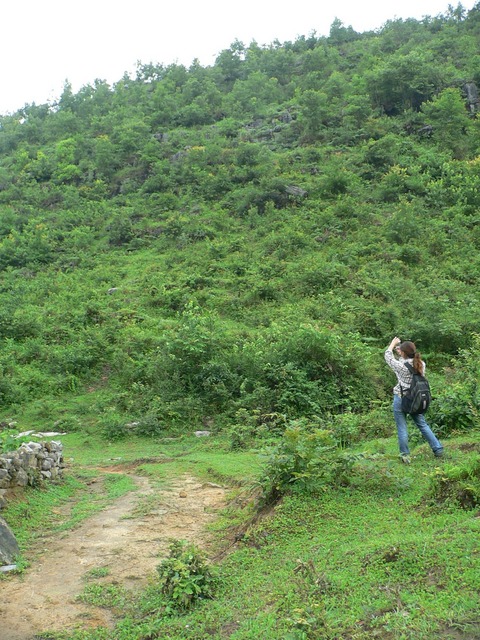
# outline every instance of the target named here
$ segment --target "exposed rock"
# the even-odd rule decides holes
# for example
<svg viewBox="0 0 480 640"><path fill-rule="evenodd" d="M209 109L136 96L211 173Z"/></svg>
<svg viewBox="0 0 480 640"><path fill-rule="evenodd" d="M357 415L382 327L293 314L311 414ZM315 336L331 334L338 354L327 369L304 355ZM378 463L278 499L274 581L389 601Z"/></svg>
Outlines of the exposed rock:
<svg viewBox="0 0 480 640"><path fill-rule="evenodd" d="M474 82L469 82L464 85L464 89L466 94L469 105L470 111L472 114L476 113L479 109L480 102L479 97L479 92L477 87Z"/></svg>
<svg viewBox="0 0 480 640"><path fill-rule="evenodd" d="M3 518L0 518L0 565L10 565L14 563L15 556L19 555L19 547L14 535Z"/></svg>
<svg viewBox="0 0 480 640"><path fill-rule="evenodd" d="M22 432L13 437L18 438L27 436L31 436L40 438L47 437L52 437L60 435L66 435L66 432L36 432L33 430ZM28 443L29 448L41 447L41 443L32 442Z"/></svg>
<svg viewBox="0 0 480 640"><path fill-rule="evenodd" d="M278 120L279 120L284 123L289 124L294 119L292 115L289 111L286 111L278 116Z"/></svg>
<svg viewBox="0 0 480 640"><path fill-rule="evenodd" d="M12 421L1 421L0 424L0 430L7 429L13 429L16 427L17 423L18 422Z"/></svg>
<svg viewBox="0 0 480 640"><path fill-rule="evenodd" d="M188 155L187 152L189 148L190 147L185 147L185 150L176 152L176 153L171 156L170 161L175 162L182 160Z"/></svg>
<svg viewBox="0 0 480 640"><path fill-rule="evenodd" d="M308 192L305 190L299 187L292 185L288 185L285 187L285 191L290 195L303 198L307 196Z"/></svg>
<svg viewBox="0 0 480 640"><path fill-rule="evenodd" d="M247 124L246 127L248 129L256 129L261 127L264 123L262 119L257 119Z"/></svg>
<svg viewBox="0 0 480 640"><path fill-rule="evenodd" d="M24 469L20 468L17 472L15 476L15 481L18 486L27 486L29 483L29 477L27 473Z"/></svg>
<svg viewBox="0 0 480 640"><path fill-rule="evenodd" d="M426 125L418 130L417 134L424 136L431 136L433 133L433 126L429 125Z"/></svg>

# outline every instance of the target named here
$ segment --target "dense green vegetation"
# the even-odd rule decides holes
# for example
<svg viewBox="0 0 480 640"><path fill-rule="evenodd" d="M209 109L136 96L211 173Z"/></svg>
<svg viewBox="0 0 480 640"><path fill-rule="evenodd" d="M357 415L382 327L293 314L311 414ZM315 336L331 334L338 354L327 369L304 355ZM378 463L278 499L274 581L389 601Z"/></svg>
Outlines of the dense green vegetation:
<svg viewBox="0 0 480 640"><path fill-rule="evenodd" d="M285 415L290 418L364 412L387 397L392 381L384 370L380 351L393 334L416 340L432 371L441 375L460 351L471 347L479 309L478 207L480 195L478 105L466 91L478 84L480 7L466 13L461 6L433 19L388 21L378 32L358 33L336 21L328 37L311 36L263 47L236 42L220 54L212 67L139 64L136 77L124 77L112 87L99 80L74 94L67 83L57 105L29 105L0 119L0 373L0 398L6 417L21 417L22 407L37 402L36 421L57 421L59 405L88 388L96 416L110 436L130 420L140 422L144 433L214 419L219 426L234 421L236 412ZM457 424L437 415L436 423L450 430Z"/></svg>
<svg viewBox="0 0 480 640"><path fill-rule="evenodd" d="M480 102L480 3L470 11L449 7L445 14L420 20L391 20L376 32L359 33L335 20L327 37L310 36L268 46L236 41L211 66L139 64L135 78L126 75L111 87L101 79L75 93L67 83L57 105L29 105L0 119L0 417L24 428L55 427L69 433L64 439L82 472L63 485L62 496L75 494L89 465L100 464L117 453L126 461L149 456L160 447L172 457L170 474L186 470L233 485L256 483L254 506L230 510L218 526L225 541L234 523L243 536L214 576L194 550L177 546L159 570L165 587L136 595L90 586L85 598L118 606L124 614L116 630L118 640L234 638L272 640L473 638L478 636L478 552L480 364ZM415 341L427 363L434 398L428 419L446 446L447 456L437 468L426 447L412 437L414 465L399 466L390 407L393 378L383 362L383 350L394 335ZM154 478L168 474L168 464L145 463L142 468ZM108 639L110 631L79 632L77 638ZM190 436L195 429L209 429L213 438L201 441ZM274 507L270 517L257 522L258 508ZM183 583L168 572L180 562ZM21 528L21 517L12 509L11 522ZM82 500L78 518L89 514ZM200 603L190 604L197 586ZM121 478L115 491L129 489Z"/></svg>

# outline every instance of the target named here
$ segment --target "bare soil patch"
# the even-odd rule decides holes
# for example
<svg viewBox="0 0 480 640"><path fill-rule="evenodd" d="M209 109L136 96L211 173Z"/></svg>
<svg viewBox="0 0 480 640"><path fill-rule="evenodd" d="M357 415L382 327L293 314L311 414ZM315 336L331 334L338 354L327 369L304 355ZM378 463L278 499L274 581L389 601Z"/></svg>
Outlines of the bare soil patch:
<svg viewBox="0 0 480 640"><path fill-rule="evenodd" d="M225 489L212 483L202 483L187 474L170 483L168 490L157 491L145 476L131 475L139 488L118 499L108 508L84 521L78 528L60 536L42 541L41 553L29 569L21 576L12 576L0 584L0 640L33 640L36 633L102 626L112 627L114 622L109 610L80 603L77 598L84 588L88 574L93 569L105 568L109 575L99 580L136 590L145 586L168 549L171 539L188 540L207 550L211 540L206 529L207 524L213 520L217 511L225 505Z"/></svg>

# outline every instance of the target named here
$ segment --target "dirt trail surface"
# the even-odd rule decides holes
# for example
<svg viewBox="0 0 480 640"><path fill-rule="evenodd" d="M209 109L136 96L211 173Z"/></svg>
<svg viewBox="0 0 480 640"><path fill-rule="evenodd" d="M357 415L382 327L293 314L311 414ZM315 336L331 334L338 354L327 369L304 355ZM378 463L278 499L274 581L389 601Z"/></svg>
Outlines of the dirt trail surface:
<svg viewBox="0 0 480 640"><path fill-rule="evenodd" d="M155 490L145 476L132 475L138 489L116 500L111 506L91 517L75 529L59 536L41 541L41 553L22 576L11 576L0 584L0 640L34 640L36 634L43 632L114 625L109 610L81 603L76 599L87 584L88 572L105 568L106 577L95 579L96 583L111 583L131 589L141 588L156 571L156 567L167 554L171 539L189 540L204 548L208 548L208 534L205 526L214 519L216 511L224 505L225 493L223 487L210 483L201 483L191 476L184 476L170 483L168 490Z"/></svg>

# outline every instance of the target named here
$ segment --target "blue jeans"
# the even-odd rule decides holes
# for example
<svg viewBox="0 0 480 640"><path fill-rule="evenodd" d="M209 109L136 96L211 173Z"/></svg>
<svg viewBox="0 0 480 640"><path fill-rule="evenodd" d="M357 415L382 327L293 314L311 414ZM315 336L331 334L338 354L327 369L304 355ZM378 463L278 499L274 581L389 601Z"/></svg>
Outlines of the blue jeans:
<svg viewBox="0 0 480 640"><path fill-rule="evenodd" d="M394 394L393 401L393 412L397 430L399 447L401 455L409 455L408 436L407 423L406 419L407 415L401 410L401 397ZM411 416L425 440L427 441L435 455L440 455L443 451L443 447L427 423L423 414Z"/></svg>

